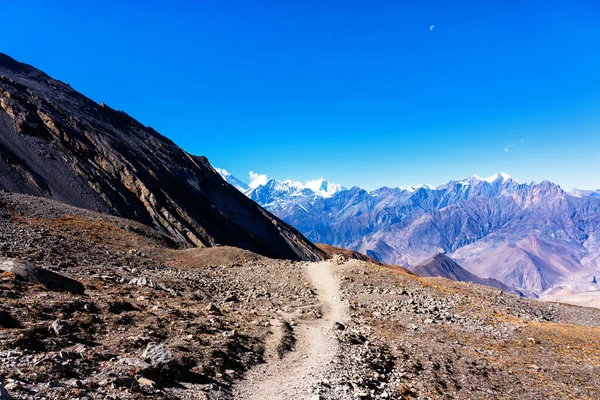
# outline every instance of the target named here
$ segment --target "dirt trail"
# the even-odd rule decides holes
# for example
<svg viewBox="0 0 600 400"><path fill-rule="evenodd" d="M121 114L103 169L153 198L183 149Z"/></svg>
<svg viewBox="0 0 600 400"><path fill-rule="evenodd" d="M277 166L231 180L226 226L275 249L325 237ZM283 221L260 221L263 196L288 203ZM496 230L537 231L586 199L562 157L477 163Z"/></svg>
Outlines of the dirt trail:
<svg viewBox="0 0 600 400"><path fill-rule="evenodd" d="M346 308L340 297L339 285L333 273L334 266L329 261L306 264L303 270L316 289L318 297L322 305L322 318L313 321L300 323L293 329L296 340L294 350L286 355L281 359L270 351L267 355L267 363L259 366L250 371L245 380L234 391L234 399L265 400L272 399L283 400L292 399L296 400L313 399L316 395L311 391L315 385L324 379L340 347L332 327L335 322L345 323L347 316ZM274 334L266 347L271 348L276 344L271 342L281 337L275 325Z"/></svg>

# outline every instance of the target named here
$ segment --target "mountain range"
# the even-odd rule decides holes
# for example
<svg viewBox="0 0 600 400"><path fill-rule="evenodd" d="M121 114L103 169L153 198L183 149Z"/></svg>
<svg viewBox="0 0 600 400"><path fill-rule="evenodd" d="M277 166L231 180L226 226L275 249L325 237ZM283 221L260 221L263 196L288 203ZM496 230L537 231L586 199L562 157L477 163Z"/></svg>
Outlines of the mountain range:
<svg viewBox="0 0 600 400"><path fill-rule="evenodd" d="M475 176L449 182L437 187L426 185L395 188L384 187L371 191L355 187L348 189L321 179L321 187L330 189L324 193L299 182L269 180L263 184L243 190L247 196L298 229L312 241L360 251L382 262L411 267L438 253L447 254L468 271L483 279L491 278L522 291L540 295L547 290L562 285L578 290L598 290L592 279L600 272L600 191L565 191L558 185L548 181L523 183L503 172L486 178Z"/></svg>

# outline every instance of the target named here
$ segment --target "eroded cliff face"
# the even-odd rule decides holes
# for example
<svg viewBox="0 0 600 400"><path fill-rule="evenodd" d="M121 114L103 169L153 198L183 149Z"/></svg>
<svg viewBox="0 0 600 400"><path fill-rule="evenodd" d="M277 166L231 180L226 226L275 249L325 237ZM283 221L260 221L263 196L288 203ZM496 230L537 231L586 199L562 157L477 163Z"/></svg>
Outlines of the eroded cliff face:
<svg viewBox="0 0 600 400"><path fill-rule="evenodd" d="M123 112L92 101L65 84L28 65L18 62L0 53L0 188L8 191L52 198L68 204L129 218L157 228L182 241L201 247L228 245L244 248L270 257L312 260L321 259L322 253L299 233L248 199L224 181L204 157L192 156L151 128L144 126Z"/></svg>

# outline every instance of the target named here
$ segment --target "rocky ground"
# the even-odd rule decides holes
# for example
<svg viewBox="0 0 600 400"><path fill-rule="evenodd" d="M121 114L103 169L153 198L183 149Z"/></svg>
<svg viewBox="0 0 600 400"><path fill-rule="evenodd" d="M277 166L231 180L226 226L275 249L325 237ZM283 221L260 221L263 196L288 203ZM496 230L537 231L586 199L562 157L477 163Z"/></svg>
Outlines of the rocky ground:
<svg viewBox="0 0 600 400"><path fill-rule="evenodd" d="M18 261L0 261L4 269L16 264L41 267L81 283L85 293L57 291L42 278L32 282L13 272L0 273L0 383L13 399L211 399L256 398L257 388L268 388L274 371L293 371L278 376L280 386L299 399L469 398L580 399L600 397L600 310L527 300L486 287L439 279L419 278L403 270L338 256L320 264L273 260L231 247L193 249L140 224L31 197L0 194L0 256Z"/></svg>

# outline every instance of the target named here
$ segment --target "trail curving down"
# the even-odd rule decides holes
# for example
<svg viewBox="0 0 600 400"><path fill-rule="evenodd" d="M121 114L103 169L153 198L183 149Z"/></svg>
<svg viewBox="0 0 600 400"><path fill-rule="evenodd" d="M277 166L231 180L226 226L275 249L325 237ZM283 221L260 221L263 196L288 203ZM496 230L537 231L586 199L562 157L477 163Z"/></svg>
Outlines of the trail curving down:
<svg viewBox="0 0 600 400"><path fill-rule="evenodd" d="M347 319L347 309L340 296L339 284L334 275L334 265L328 261L314 263L309 263L304 266L304 272L316 289L323 315L317 320L299 323L294 329L296 341L294 351L287 354L281 359L273 351L267 351L267 363L255 367L247 374L246 379L234 389L234 398L252 400L297 400L312 399L316 396L312 391L313 387L325 378L339 350L339 344L333 328L335 322L344 323ZM275 330L272 336L275 341L282 335ZM275 347L273 343L267 343L267 349Z"/></svg>

